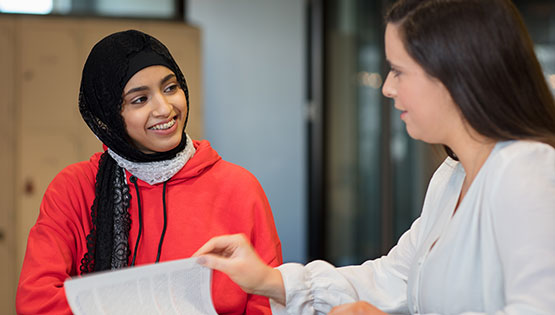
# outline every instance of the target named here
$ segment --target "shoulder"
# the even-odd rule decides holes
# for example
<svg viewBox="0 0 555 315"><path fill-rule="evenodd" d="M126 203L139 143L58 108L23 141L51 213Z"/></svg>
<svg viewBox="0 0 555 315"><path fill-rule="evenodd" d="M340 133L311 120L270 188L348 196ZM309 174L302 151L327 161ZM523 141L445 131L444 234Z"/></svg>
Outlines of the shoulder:
<svg viewBox="0 0 555 315"><path fill-rule="evenodd" d="M99 152L94 154L93 154L89 160L75 163L67 166L56 175L48 187L47 192L54 190L75 190L83 187L84 186L94 186L98 169L98 162L103 152Z"/></svg>
<svg viewBox="0 0 555 315"><path fill-rule="evenodd" d="M251 182L258 183L258 181L254 175L247 169L239 165L223 159L210 145L209 141L205 140L198 141L194 140L193 142L196 149L196 153L192 159L190 165L188 165L188 170L199 169L199 174L204 173L212 175L224 180L246 183Z"/></svg>
<svg viewBox="0 0 555 315"><path fill-rule="evenodd" d="M242 180L249 181L257 181L256 177L248 170L242 166L225 160L218 161L218 165L221 170L229 175L233 176Z"/></svg>
<svg viewBox="0 0 555 315"><path fill-rule="evenodd" d="M66 167L56 175L47 188L43 196L41 204L41 217L44 221L47 218L54 218L60 222L61 218L72 217L81 218L88 215L90 208L95 196L95 189L96 175L98 168L98 159L102 153L95 153L89 161L84 161L72 164Z"/></svg>
<svg viewBox="0 0 555 315"><path fill-rule="evenodd" d="M254 198L257 199L266 195L258 179L248 170L241 166L222 159L215 164L206 174L206 178L211 180L212 184L216 185L221 188L221 191L225 191L234 199L240 199L245 200Z"/></svg>
<svg viewBox="0 0 555 315"><path fill-rule="evenodd" d="M533 160L548 160L553 161L555 158L555 148L547 144L535 141L528 141L521 140L517 141L507 141L501 142L496 145L498 159L505 161L510 161L522 159Z"/></svg>
<svg viewBox="0 0 555 315"><path fill-rule="evenodd" d="M529 208L540 205L552 208L555 203L555 149L549 145L532 141L509 141L496 144L491 161L487 167L486 181L488 181L486 186L490 191L494 205L511 208L520 205L525 208Z"/></svg>
<svg viewBox="0 0 555 315"><path fill-rule="evenodd" d="M505 179L524 179L536 176L543 177L555 177L555 148L547 144L534 141L505 141L497 144L492 153L492 160L488 167L492 173Z"/></svg>

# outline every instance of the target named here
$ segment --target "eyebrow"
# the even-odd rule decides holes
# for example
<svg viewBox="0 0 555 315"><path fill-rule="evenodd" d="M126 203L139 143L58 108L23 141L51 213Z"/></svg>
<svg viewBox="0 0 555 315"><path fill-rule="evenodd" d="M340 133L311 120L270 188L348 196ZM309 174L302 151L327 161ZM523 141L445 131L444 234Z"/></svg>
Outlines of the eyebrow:
<svg viewBox="0 0 555 315"><path fill-rule="evenodd" d="M177 76L174 75L176 74L170 73L172 74L169 74L160 81L160 84L164 84L165 83L171 79Z"/></svg>
<svg viewBox="0 0 555 315"><path fill-rule="evenodd" d="M124 98L128 95L132 93L141 91L148 90L148 87L146 86L140 86L131 89L124 94L123 96ZM175 74L171 73L166 76L160 81L160 85L164 84L165 83L175 77L176 77Z"/></svg>
<svg viewBox="0 0 555 315"><path fill-rule="evenodd" d="M385 61L387 65L391 68L397 68L397 66L387 59Z"/></svg>

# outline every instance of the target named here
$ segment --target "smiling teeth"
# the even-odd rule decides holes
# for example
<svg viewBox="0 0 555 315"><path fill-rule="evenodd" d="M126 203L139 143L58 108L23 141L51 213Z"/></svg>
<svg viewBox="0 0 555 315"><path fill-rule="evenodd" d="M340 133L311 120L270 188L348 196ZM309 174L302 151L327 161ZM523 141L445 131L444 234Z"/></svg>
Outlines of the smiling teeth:
<svg viewBox="0 0 555 315"><path fill-rule="evenodd" d="M156 125L150 128L152 130L163 130L171 128L175 123L176 122L175 119L172 119L172 120L166 123L162 124Z"/></svg>

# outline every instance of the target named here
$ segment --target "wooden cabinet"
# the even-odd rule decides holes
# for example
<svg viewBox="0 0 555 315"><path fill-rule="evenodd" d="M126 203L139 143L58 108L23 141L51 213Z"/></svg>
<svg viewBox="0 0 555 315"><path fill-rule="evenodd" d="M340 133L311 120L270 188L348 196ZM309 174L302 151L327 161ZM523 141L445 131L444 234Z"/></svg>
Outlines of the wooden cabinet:
<svg viewBox="0 0 555 315"><path fill-rule="evenodd" d="M103 37L111 33L132 28L140 30L155 36L167 46L178 63L188 82L190 93L190 113L187 131L194 138L202 138L201 55L200 30L182 23L125 19L125 20L106 19L2 15L0 19L0 126L2 133L0 140L0 172L3 176L0 189L0 276L3 280L0 286L0 309L3 314L15 313L14 307L15 289L26 245L29 230L36 220L42 196L48 184L59 171L69 164L88 159L91 154L102 149L101 144L87 127L78 112L78 97L81 73L84 62L92 46Z"/></svg>
<svg viewBox="0 0 555 315"><path fill-rule="evenodd" d="M0 153L0 173L3 177L0 181L0 280L0 313L7 314L15 314L14 300L15 296L15 287L17 279L16 259L15 218L16 212L15 199L15 181L16 143L15 86L14 78L15 74L15 52L12 47L14 42L14 20L1 18L0 23Z"/></svg>

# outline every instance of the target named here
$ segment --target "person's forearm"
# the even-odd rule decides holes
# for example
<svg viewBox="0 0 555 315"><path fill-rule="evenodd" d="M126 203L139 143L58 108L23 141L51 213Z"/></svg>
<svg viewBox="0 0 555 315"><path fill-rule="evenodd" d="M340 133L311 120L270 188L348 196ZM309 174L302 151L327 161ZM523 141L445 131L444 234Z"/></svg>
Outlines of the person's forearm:
<svg viewBox="0 0 555 315"><path fill-rule="evenodd" d="M259 295L266 296L283 305L286 303L285 290L282 276L280 270L276 269L270 267L266 277L264 280L263 284L256 288L253 293Z"/></svg>

